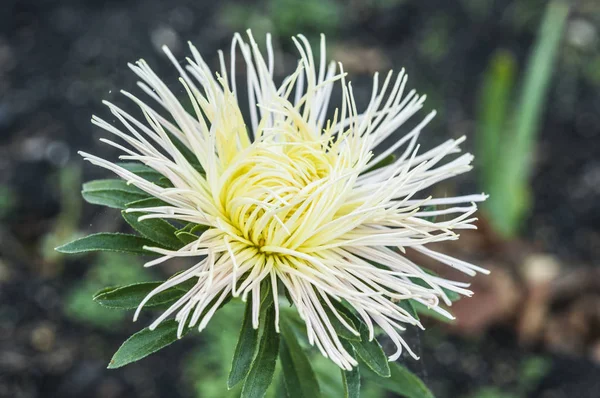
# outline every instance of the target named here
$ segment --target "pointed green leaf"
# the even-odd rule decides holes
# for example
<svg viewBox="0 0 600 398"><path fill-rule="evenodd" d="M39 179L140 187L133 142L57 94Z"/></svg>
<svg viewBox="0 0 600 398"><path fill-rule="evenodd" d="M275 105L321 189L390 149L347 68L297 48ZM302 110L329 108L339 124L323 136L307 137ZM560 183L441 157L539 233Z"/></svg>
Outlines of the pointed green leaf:
<svg viewBox="0 0 600 398"><path fill-rule="evenodd" d="M176 286L177 289L182 290L185 292L187 292L197 285L199 279L195 278L191 278L177 285ZM180 273L176 273L170 278L168 279L171 279ZM224 303L229 302L230 298L226 299L225 299Z"/></svg>
<svg viewBox="0 0 600 398"><path fill-rule="evenodd" d="M177 232L186 232L200 236L207 228L208 230L208 226L194 223L189 223L184 226L184 227L177 230Z"/></svg>
<svg viewBox="0 0 600 398"><path fill-rule="evenodd" d="M176 232L175 235L178 240L186 245L193 242L198 241L199 237L191 233L184 231L180 231L182 232Z"/></svg>
<svg viewBox="0 0 600 398"><path fill-rule="evenodd" d="M118 368L139 360L173 343L178 339L177 335L178 323L174 320L167 320L158 325L154 330L146 328L128 338L121 346L114 355L109 364L108 369Z"/></svg>
<svg viewBox="0 0 600 398"><path fill-rule="evenodd" d="M339 312L342 313L352 321L357 326L357 330L360 334L360 341L346 340L351 344L359 358L370 368L381 376L384 377L389 377L390 373L387 357L376 338L369 342L369 333L368 328L365 323L350 311L343 303L335 302L332 303Z"/></svg>
<svg viewBox="0 0 600 398"><path fill-rule="evenodd" d="M114 179L107 179L103 180L96 180L83 184L82 196L88 203L101 205L115 208L124 209L126 204L143 199L148 198L149 195L135 186L128 184L124 180Z"/></svg>
<svg viewBox="0 0 600 398"><path fill-rule="evenodd" d="M286 389L288 398L320 398L321 394L316 377L309 360L305 352L299 344L296 336L287 323L284 321L280 324L284 339L280 341L280 356Z"/></svg>
<svg viewBox="0 0 600 398"><path fill-rule="evenodd" d="M344 390L345 398L360 398L360 373L358 367L354 367L351 371L341 370L342 374L342 378L344 385Z"/></svg>
<svg viewBox="0 0 600 398"><path fill-rule="evenodd" d="M198 158L190 148L173 135L169 133L169 137L172 143L194 169L200 174L205 175L205 173L198 159Z"/></svg>
<svg viewBox="0 0 600 398"><path fill-rule="evenodd" d="M205 225L203 225L192 223L188 223L187 225L176 231L175 235L179 240L185 244L188 244L192 242L197 241L201 234L209 228Z"/></svg>
<svg viewBox="0 0 600 398"><path fill-rule="evenodd" d="M426 306L418 302L413 300L409 300L414 308L419 314L427 316L442 322L448 323L452 323L454 320L447 318L441 314Z"/></svg>
<svg viewBox="0 0 600 398"><path fill-rule="evenodd" d="M325 310L332 325L335 330L336 334L343 339L348 340L361 341L361 337L354 334L345 326L342 323L333 313L330 309L324 306ZM356 324L344 313L338 311L339 314L345 322L358 331Z"/></svg>
<svg viewBox="0 0 600 398"><path fill-rule="evenodd" d="M153 197L149 197L149 198L139 200L132 202L126 204L126 208L145 208L152 207L171 206L171 205L157 198Z"/></svg>
<svg viewBox="0 0 600 398"><path fill-rule="evenodd" d="M369 334L367 326L363 323L360 323L358 330L361 335L361 341L358 342L350 340L349 341L361 360L370 368L379 375L383 377L390 377L390 370L387 357L376 338L369 342Z"/></svg>
<svg viewBox="0 0 600 398"><path fill-rule="evenodd" d="M243 386L241 398L263 398L272 381L279 349L279 335L275 329L275 309L271 305L267 310L264 322L264 330L262 334L257 355L251 366L250 370Z"/></svg>
<svg viewBox="0 0 600 398"><path fill-rule="evenodd" d="M359 332L359 336L355 335L343 325L340 321L336 319L334 321L335 316L328 307L326 310L329 315L332 325L336 331L339 336L346 340L350 340L360 342L363 338L360 332L359 326L364 323L361 319L356 316L347 306L340 302L332 301L333 306L334 306L340 315L349 325L353 326L355 330Z"/></svg>
<svg viewBox="0 0 600 398"><path fill-rule="evenodd" d="M164 282L145 282L113 288L107 291L104 289L97 293L93 298L96 302L103 306L110 308L128 310L137 308L140 302L153 290ZM145 307L154 307L172 303L180 298L185 294L185 290L174 288L170 288L153 296L145 305Z"/></svg>
<svg viewBox="0 0 600 398"><path fill-rule="evenodd" d="M447 296L449 300L453 302L457 301L461 298L460 294L445 288L441 288ZM409 277L410 281L420 286L428 288L432 287L424 280L418 277ZM438 274L432 271L425 269L422 270L431 275L438 276L440 276Z"/></svg>
<svg viewBox="0 0 600 398"><path fill-rule="evenodd" d="M378 169L387 166L391 164L396 160L396 156L393 154L391 154L386 157L370 168L366 171L363 173L367 173Z"/></svg>
<svg viewBox="0 0 600 398"><path fill-rule="evenodd" d="M171 188L174 187L173 183L166 177L161 177L157 185L161 186L162 187L167 187Z"/></svg>
<svg viewBox="0 0 600 398"><path fill-rule="evenodd" d="M109 292L118 288L120 287L118 286L108 286L101 289L94 294L93 299L97 296L104 293Z"/></svg>
<svg viewBox="0 0 600 398"><path fill-rule="evenodd" d="M59 253L71 254L98 251L107 251L151 255L155 253L153 253L143 249L143 246L156 246L155 243L145 238L133 235L117 233L98 233L78 239L56 248Z"/></svg>
<svg viewBox="0 0 600 398"><path fill-rule="evenodd" d="M343 369L341 369L345 398L360 398L360 384L361 386L359 366L355 366L352 370L348 371ZM356 356L355 352L351 345L347 342L342 342L344 347L352 356Z"/></svg>
<svg viewBox="0 0 600 398"><path fill-rule="evenodd" d="M195 224L190 231L192 233L198 236L199 236L206 231L209 227L206 225Z"/></svg>
<svg viewBox="0 0 600 398"><path fill-rule="evenodd" d="M163 175L150 167L138 162L121 162L116 164L117 165L131 172L148 181L161 186L160 180L163 176Z"/></svg>
<svg viewBox="0 0 600 398"><path fill-rule="evenodd" d="M434 398L433 394L423 382L423 381L405 367L397 363L391 363L391 378L381 378L372 373L367 375L370 379L384 388L406 398Z"/></svg>
<svg viewBox="0 0 600 398"><path fill-rule="evenodd" d="M427 206L423 207L422 212L430 212L438 210L437 206L433 205L429 205L431 206ZM430 216L422 217L422 219L432 223L436 222L437 216L433 215L435 216Z"/></svg>
<svg viewBox="0 0 600 398"><path fill-rule="evenodd" d="M250 299L247 303L242 324L231 367L227 384L229 389L233 388L236 384L245 378L248 373L258 345L258 329L254 329L252 325L252 300Z"/></svg>
<svg viewBox="0 0 600 398"><path fill-rule="evenodd" d="M398 306L399 306L405 310L412 316L417 320L419 320L419 318L418 314L411 301L409 300L401 300L398 302Z"/></svg>
<svg viewBox="0 0 600 398"><path fill-rule="evenodd" d="M175 236L176 228L169 223L161 219L148 219L141 221L137 220L144 214L138 213L129 213L125 211L122 211L122 215L128 224L143 236L155 242L160 246L172 250L176 250L182 247L181 241Z"/></svg>

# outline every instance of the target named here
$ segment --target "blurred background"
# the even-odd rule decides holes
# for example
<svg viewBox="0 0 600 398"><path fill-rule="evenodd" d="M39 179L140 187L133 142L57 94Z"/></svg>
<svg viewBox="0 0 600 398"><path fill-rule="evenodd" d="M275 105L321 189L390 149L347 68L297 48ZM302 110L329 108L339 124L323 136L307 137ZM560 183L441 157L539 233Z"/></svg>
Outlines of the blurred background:
<svg viewBox="0 0 600 398"><path fill-rule="evenodd" d="M256 38L273 32L279 74L292 71L297 56L289 36L302 32L316 43L320 32L327 34L329 58L343 62L352 80L359 105L368 102L373 71L406 68L410 87L428 95L425 110L437 109L438 115L423 135L422 148L428 148L450 137L468 136L467 149L476 155L476 171L436 188L440 195L486 191L492 195L482 210L479 231L463 234L460 241L439 248L491 268L492 276L474 280L475 299L464 299L452 306L458 320L449 325L427 318L425 333L411 332L408 338L422 360L402 359L441 398L571 398L600 397L600 3L596 0L563 1L523 0L259 0L255 1L153 0L3 0L0 12L0 397L223 397L227 374L240 315L235 307L220 315L202 336L189 337L144 360L115 371L105 369L110 357L127 337L149 323L150 315L133 325L130 314L110 311L92 302L91 295L104 286L165 278L159 271L143 269L135 258L112 255L65 257L53 251L53 247L90 232L126 230L118 212L83 203L80 194L82 181L109 175L84 163L75 151L82 150L109 157L115 153L97 140L104 135L88 121L93 113L106 115L101 99L120 100L119 89L135 90L135 78L125 64L143 57L168 80L177 76L159 49L164 43L183 61L188 40L194 43L211 66L217 66L216 49L228 49L233 32L252 28ZM339 386L325 377L319 380L326 396L338 397ZM366 398L394 396L366 383L362 393Z"/></svg>

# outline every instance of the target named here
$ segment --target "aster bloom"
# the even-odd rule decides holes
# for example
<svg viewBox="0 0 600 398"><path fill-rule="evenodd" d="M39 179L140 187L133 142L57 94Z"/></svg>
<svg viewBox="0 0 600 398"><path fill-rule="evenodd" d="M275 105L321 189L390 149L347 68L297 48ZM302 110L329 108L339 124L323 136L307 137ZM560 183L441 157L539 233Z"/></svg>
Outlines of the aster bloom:
<svg viewBox="0 0 600 398"><path fill-rule="evenodd" d="M151 206L128 208L126 212L141 213L139 220L157 219L203 226L201 236L177 250L148 246L144 248L160 256L144 265L153 267L176 257L192 257L196 263L153 290L139 305L134 318L152 297L183 282L194 286L153 322L150 330L173 315L178 323L180 336L186 327L204 329L221 304L231 296L251 301L253 328L259 327L261 290L269 289L275 310L275 329L279 324L279 296L285 291L305 323L308 342L343 369L349 369L358 364L334 330L333 321L340 323L353 334L360 334L340 313L339 303L352 310L367 327L370 339L381 329L398 347L388 358L395 361L404 349L416 357L401 336L408 324L423 328L419 321L398 302L412 299L449 318L453 318L440 304L451 305L448 292L471 295L467 285L428 273L406 256L407 251L419 252L470 276L487 270L427 248L429 243L458 239L457 230L475 228L473 214L486 195L434 198L425 193L430 186L471 169L472 154L459 154L461 139L451 139L430 150L421 151L417 141L422 130L434 116L434 111L398 138L395 133L422 107L426 97L404 90L408 79L404 72L375 75L369 104L359 112L342 64L326 64L325 41L322 36L318 63L305 36L292 38L300 55L296 70L277 85L274 78L275 58L269 35L264 56L250 33L246 42L238 33L233 39L228 67L223 53L219 51L220 71L212 71L193 45L184 68L165 47L164 51L179 73L182 87L175 95L142 59L131 66L148 98L144 100L123 91L141 109L142 119L106 101L119 126L94 116L92 122L121 140L101 140L125 153L119 159L141 162L166 178L169 184L158 184L115 163L84 152L84 159L114 172L124 180L162 202ZM245 64L249 120L244 119L235 68L240 53ZM341 99L332 112L327 112L334 88L341 91Z"/></svg>

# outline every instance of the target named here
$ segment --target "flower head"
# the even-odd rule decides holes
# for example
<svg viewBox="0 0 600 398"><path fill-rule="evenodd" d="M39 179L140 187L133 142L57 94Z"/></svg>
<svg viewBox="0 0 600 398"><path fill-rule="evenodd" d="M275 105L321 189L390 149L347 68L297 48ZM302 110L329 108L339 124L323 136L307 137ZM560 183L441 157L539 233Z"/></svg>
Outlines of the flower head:
<svg viewBox="0 0 600 398"><path fill-rule="evenodd" d="M142 162L168 179L169 184L156 184L114 163L83 152L88 161L108 169L164 203L160 205L127 209L142 214L140 220L155 218L201 225L205 231L197 239L178 250L147 247L161 256L145 265L153 266L175 257L196 257L196 264L158 287L141 303L135 316L151 297L176 285L193 280L193 287L150 326L154 327L174 313L181 333L186 325L204 328L223 301L230 297L252 298L253 324L258 328L261 289L270 288L277 315L279 311L278 296L284 288L306 325L309 342L342 368L349 369L358 363L343 346L332 325L334 317L354 334L359 332L342 317L336 302L342 302L366 324L372 339L378 326L398 347L391 360L398 358L403 348L413 354L400 335L407 325L423 326L398 301L412 299L448 317L452 316L440 306L440 300L450 305L447 290L470 296L468 285L429 274L405 256L407 250L416 251L470 275L486 270L427 248L428 243L457 239L456 230L473 228L475 203L485 199L485 195L436 198L421 193L436 183L471 169L471 154L456 155L464 138L449 140L429 151L420 151L417 142L422 129L435 116L433 112L395 141L391 141L398 129L422 107L425 97L405 90L407 74L390 72L382 79L376 73L369 105L360 113L341 64L326 64L325 41L322 37L318 65L306 37L300 36L293 39L301 58L295 71L277 85L274 80L274 58L269 36L266 59L249 32L247 42L238 34L233 39L228 70L223 52L219 52L220 72L212 72L194 46L190 45L192 56L183 69L166 47L164 51L178 70L186 101L177 97L143 60L129 66L141 79L139 85L154 105L124 92L142 110L143 120L135 117L109 102L105 102L120 123L119 127L94 116L93 122L125 142L103 141L125 152L120 158ZM235 67L240 51L245 63L249 121L244 118L239 101ZM341 88L341 101L330 114L328 110L333 88ZM444 216L439 222L431 219L435 216Z"/></svg>

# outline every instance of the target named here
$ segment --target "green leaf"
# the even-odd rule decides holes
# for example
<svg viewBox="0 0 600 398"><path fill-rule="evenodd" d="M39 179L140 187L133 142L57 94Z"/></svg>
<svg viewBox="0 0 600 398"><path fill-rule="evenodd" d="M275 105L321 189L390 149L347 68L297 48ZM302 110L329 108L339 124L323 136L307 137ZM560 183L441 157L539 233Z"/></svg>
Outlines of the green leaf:
<svg viewBox="0 0 600 398"><path fill-rule="evenodd" d="M246 306L244 317L238 340L234 354L227 384L229 389L233 387L247 376L257 349L258 343L258 330L253 328L252 321L252 295ZM266 312L273 304L272 290L270 288L270 283L268 279L262 282L261 290L261 294L259 298L260 302L260 308L262 313ZM188 225L185 228L194 229Z"/></svg>
<svg viewBox="0 0 600 398"><path fill-rule="evenodd" d="M336 334L340 337L346 340L361 341L361 337L354 334L347 328L342 323L332 312L330 309L324 306L325 310L332 325L335 330ZM348 324L358 331L357 327L354 321L343 312L338 311L338 313L344 320Z"/></svg>
<svg viewBox="0 0 600 398"><path fill-rule="evenodd" d="M401 300L398 302L398 306L399 306L405 310L412 316L417 320L419 320L419 318L418 314L411 301L409 300Z"/></svg>
<svg viewBox="0 0 600 398"><path fill-rule="evenodd" d="M115 208L124 209L128 203L147 198L149 195L135 186L127 184L126 181L118 179L106 179L104 180L96 180L83 184L82 196L88 203L101 205Z"/></svg>
<svg viewBox="0 0 600 398"><path fill-rule="evenodd" d="M439 313L416 301L409 299L411 304L418 313L432 318L445 323L451 323L454 321L451 319L449 319Z"/></svg>
<svg viewBox="0 0 600 398"><path fill-rule="evenodd" d="M358 342L350 340L349 341L361 360L370 368L379 375L383 377L390 377L390 370L387 357L376 338L369 342L369 334L367 326L363 323L360 323L358 329L361 336L361 341Z"/></svg>
<svg viewBox="0 0 600 398"><path fill-rule="evenodd" d="M197 285L198 279L196 278L191 278L182 282L177 285L176 286L177 289L182 290L185 292L187 292ZM230 301L231 300L231 296L230 296L224 300L223 304ZM182 272L184 271L182 271L175 274L171 277L168 279L171 279Z"/></svg>
<svg viewBox="0 0 600 398"><path fill-rule="evenodd" d="M192 242L197 241L199 237L202 233L208 229L209 226L192 223L188 223L187 225L180 229L176 231L175 235L177 239L184 243L184 244L188 244Z"/></svg>
<svg viewBox="0 0 600 398"><path fill-rule="evenodd" d="M432 206L426 206L421 210L424 212L436 211L437 209L438 208L434 205L430 205ZM437 217L438 216L430 216L426 217L423 217L423 219L429 222L433 223L436 221Z"/></svg>
<svg viewBox="0 0 600 398"><path fill-rule="evenodd" d="M423 381L405 367L397 363L391 363L391 377L383 379L372 373L366 375L373 381L388 390L398 394L403 397L408 398L434 398L433 394L423 382Z"/></svg>
<svg viewBox="0 0 600 398"><path fill-rule="evenodd" d="M68 254L83 253L97 251L104 251L128 253L152 255L155 254L143 249L143 246L156 246L155 243L145 238L133 235L117 233L97 233L73 241L56 248L57 252Z"/></svg>
<svg viewBox="0 0 600 398"><path fill-rule="evenodd" d="M159 183L157 185L161 186L162 187L170 187L170 188L174 187L173 183L166 177L162 177L159 179Z"/></svg>
<svg viewBox="0 0 600 398"><path fill-rule="evenodd" d="M454 302L459 300L462 297L456 292L452 291L445 288L442 288L442 289L450 301ZM409 277L410 281L420 286L428 288L432 287L424 280L418 277ZM425 269L422 270L430 275L439 276L438 274L432 271Z"/></svg>
<svg viewBox="0 0 600 398"><path fill-rule="evenodd" d="M234 354L227 384L229 389L233 388L238 383L245 378L249 371L251 364L256 352L258 344L258 330L253 328L252 323L252 298L247 302L242 325Z"/></svg>
<svg viewBox="0 0 600 398"><path fill-rule="evenodd" d="M171 206L170 204L159 199L154 197L150 197L148 198L139 200L132 202L126 204L126 208L145 208L152 207Z"/></svg>
<svg viewBox="0 0 600 398"><path fill-rule="evenodd" d="M280 357L288 398L320 398L321 394L317 380L307 355L298 342L297 337L284 320L280 325L284 339L281 340L280 347Z"/></svg>
<svg viewBox="0 0 600 398"><path fill-rule="evenodd" d="M384 377L389 377L390 372L388 364L388 359L376 338L369 342L369 333L368 328L364 322L350 311L344 304L337 302L333 302L333 304L339 312L343 314L352 321L354 325L357 325L357 330L360 335L360 341L347 340L353 348L360 359L370 368L381 376Z"/></svg>
<svg viewBox="0 0 600 398"><path fill-rule="evenodd" d="M107 286L94 293L94 294L92 298L94 299L97 296L104 293L109 292L118 288L120 287L118 286Z"/></svg>
<svg viewBox="0 0 600 398"><path fill-rule="evenodd" d="M190 231L190 232L199 236L208 229L208 227L207 225L203 225L197 224L195 225L194 225Z"/></svg>
<svg viewBox="0 0 600 398"><path fill-rule="evenodd" d="M146 328L128 338L121 346L114 355L109 364L108 369L118 368L139 360L173 343L178 339L177 335L178 323L174 320L167 320L158 325L154 330Z"/></svg>
<svg viewBox="0 0 600 398"><path fill-rule="evenodd" d="M198 236L202 234L208 227L209 226L193 223L189 223L184 226L184 227L177 230L177 232L187 232L192 234L196 234Z"/></svg>
<svg viewBox="0 0 600 398"><path fill-rule="evenodd" d="M462 296L458 293L454 291L449 290L445 288L442 288L442 289L448 298L451 302L455 302L461 299Z"/></svg>
<svg viewBox="0 0 600 398"><path fill-rule="evenodd" d="M117 165L135 174L144 179L157 185L162 185L160 180L163 178L163 175L150 167L138 162L121 162L116 164Z"/></svg>
<svg viewBox="0 0 600 398"><path fill-rule="evenodd" d="M197 241L199 237L191 233L184 231L180 232L176 232L175 235L177 239L186 245L193 242Z"/></svg>
<svg viewBox="0 0 600 398"><path fill-rule="evenodd" d="M171 134L168 135L172 143L194 169L200 174L205 175L205 173L197 157L190 148L183 143L181 141Z"/></svg>
<svg viewBox="0 0 600 398"><path fill-rule="evenodd" d="M359 398L360 394L360 384L361 386L359 366L355 366L352 370L348 371L343 369L341 369L343 385L344 385L344 392L345 398ZM342 342L344 348L353 356L357 356L354 350L350 344L346 342Z"/></svg>
<svg viewBox="0 0 600 398"><path fill-rule="evenodd" d="M250 370L243 387L241 397L244 398L263 398L272 380L275 368L279 347L279 335L275 329L275 311L274 306L270 306L267 310L264 322L264 330L261 339L257 355L251 366Z"/></svg>
<svg viewBox="0 0 600 398"><path fill-rule="evenodd" d="M104 289L97 293L93 298L100 305L111 308L127 310L137 308L140 302L153 290L164 282L146 282L113 288L108 290ZM153 296L143 307L153 307L171 303L182 297L186 291L175 288L170 288Z"/></svg>
<svg viewBox="0 0 600 398"><path fill-rule="evenodd" d="M396 155L392 154L391 154L386 157L370 168L366 171L363 173L367 173L392 164L396 159Z"/></svg>
<svg viewBox="0 0 600 398"><path fill-rule="evenodd" d="M160 246L169 249L176 250L182 247L181 241L175 236L176 228L169 223L161 219L148 219L141 221L137 220L144 214L136 213L129 213L125 211L122 211L122 215L126 222L143 236L155 242Z"/></svg>

